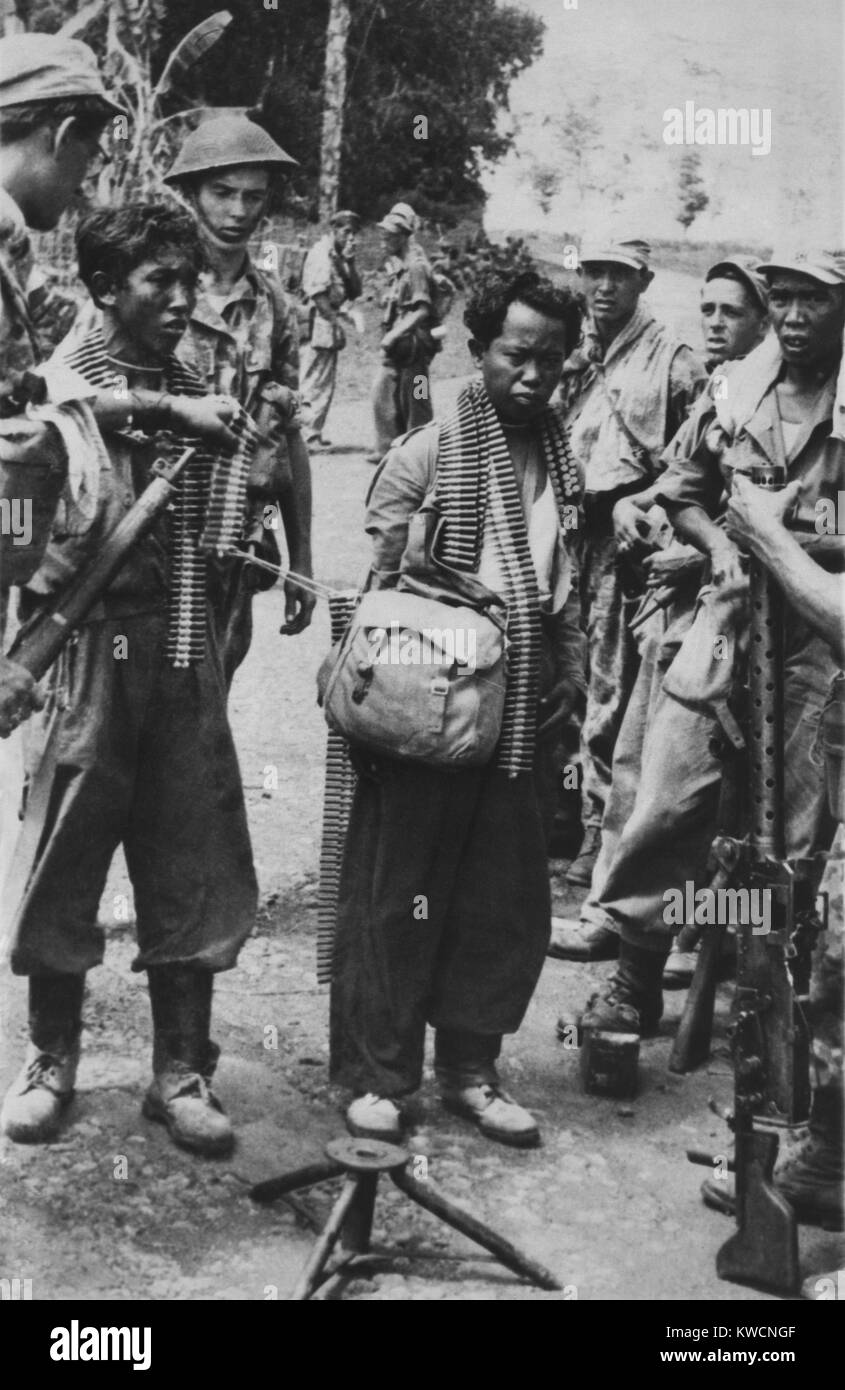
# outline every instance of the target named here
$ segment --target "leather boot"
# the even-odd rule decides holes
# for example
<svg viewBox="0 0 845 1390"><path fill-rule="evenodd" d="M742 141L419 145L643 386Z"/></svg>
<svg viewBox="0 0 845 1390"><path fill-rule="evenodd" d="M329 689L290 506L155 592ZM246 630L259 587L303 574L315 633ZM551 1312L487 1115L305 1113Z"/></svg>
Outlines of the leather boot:
<svg viewBox="0 0 845 1390"><path fill-rule="evenodd" d="M656 1035L663 1012L662 975L668 951L655 952L634 946L622 940L618 965L604 988L592 995L580 1020L580 1027L601 1031L637 1034L644 1038ZM558 1024L559 1036L567 1037L565 1030L572 1026L561 1017Z"/></svg>
<svg viewBox="0 0 845 1390"><path fill-rule="evenodd" d="M11 1140L21 1143L44 1143L57 1135L63 1114L73 1099L80 1048L81 1014L86 976L51 973L30 976L29 982L29 1012L30 1042L23 1068L6 1095L0 1115L0 1129Z"/></svg>
<svg viewBox="0 0 845 1390"><path fill-rule="evenodd" d="M154 1078L142 1104L145 1117L164 1123L175 1144L202 1155L221 1156L231 1151L235 1140L232 1127L209 1084L219 1057L219 1048L209 1039L214 977L211 972L180 965L166 965L148 968L148 980L154 1028L153 1068Z"/></svg>

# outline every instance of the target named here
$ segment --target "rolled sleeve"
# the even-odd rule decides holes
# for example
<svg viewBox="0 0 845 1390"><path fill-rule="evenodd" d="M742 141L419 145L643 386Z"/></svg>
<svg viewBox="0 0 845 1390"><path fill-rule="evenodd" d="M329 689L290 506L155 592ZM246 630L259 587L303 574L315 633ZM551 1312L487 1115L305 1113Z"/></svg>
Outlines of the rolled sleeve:
<svg viewBox="0 0 845 1390"><path fill-rule="evenodd" d="M662 455L661 462L665 469L659 480L656 502L666 507L698 506L712 516L717 513L724 485L716 457L711 453L705 442L708 430L717 422L715 404L708 393L700 397L690 416L683 424Z"/></svg>

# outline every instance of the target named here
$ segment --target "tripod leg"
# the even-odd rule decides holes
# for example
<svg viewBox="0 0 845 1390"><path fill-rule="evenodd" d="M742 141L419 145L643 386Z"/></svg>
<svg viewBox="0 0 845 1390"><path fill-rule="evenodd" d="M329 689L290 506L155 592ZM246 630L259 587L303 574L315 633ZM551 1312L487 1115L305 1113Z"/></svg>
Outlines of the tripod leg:
<svg viewBox="0 0 845 1390"><path fill-rule="evenodd" d="M320 1277L339 1237L345 1220L356 1199L360 1179L356 1177L347 1177L340 1195L333 1208L326 1226L317 1241L290 1297L290 1301L307 1301L320 1282Z"/></svg>
<svg viewBox="0 0 845 1390"><path fill-rule="evenodd" d="M521 1253L517 1248L473 1216L457 1207L428 1183L420 1183L403 1169L390 1172L394 1183L411 1199L494 1255L507 1268L523 1276L539 1287L558 1291L562 1286L551 1272Z"/></svg>
<svg viewBox="0 0 845 1390"><path fill-rule="evenodd" d="M253 1186L250 1190L250 1197L257 1202L266 1203L274 1200L298 1189L308 1187L341 1175L345 1170L338 1162L324 1160L301 1168L275 1178L268 1179Z"/></svg>
<svg viewBox="0 0 845 1390"><path fill-rule="evenodd" d="M342 1231L342 1244L344 1252L358 1255L366 1253L369 1249L379 1172L360 1172L357 1176L357 1190L355 1199L349 1209Z"/></svg>

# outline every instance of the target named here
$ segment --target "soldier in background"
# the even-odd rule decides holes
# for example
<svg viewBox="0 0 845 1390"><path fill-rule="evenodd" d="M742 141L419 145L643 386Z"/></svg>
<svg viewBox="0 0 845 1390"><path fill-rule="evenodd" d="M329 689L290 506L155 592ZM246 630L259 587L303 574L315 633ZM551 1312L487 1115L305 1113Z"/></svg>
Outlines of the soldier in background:
<svg viewBox="0 0 845 1390"><path fill-rule="evenodd" d="M436 326L434 319L432 271L424 250L414 235L417 224L416 214L408 204L398 202L378 225L382 230L389 284L384 301L384 335L381 341L382 358L372 390L376 437L375 450L367 457L369 462L378 463L395 438L433 419L428 368L440 345L430 330Z"/></svg>
<svg viewBox="0 0 845 1390"><path fill-rule="evenodd" d="M641 239L629 237L589 244L580 257L589 314L581 343L565 365L561 389L572 447L585 472L584 518L579 555L583 620L589 641L589 689L581 736L583 844L566 877L569 884L589 886L600 847L601 825L610 786L614 747L637 672L638 654L628 627L629 603L642 595L645 585L640 562L654 546L657 525L644 524L636 547L621 555L614 529L614 509L622 499L641 493L657 476L661 454L683 422L706 378L694 351L656 320L641 301L653 278L650 245Z"/></svg>
<svg viewBox="0 0 845 1390"><path fill-rule="evenodd" d="M308 343L303 352L302 388L302 411L306 427L306 441L310 449L327 447L331 444L322 434L335 390L339 352L345 347L342 308L360 296L363 284L355 264L355 235L360 226L358 214L343 209L331 217L329 232L315 243L306 256L302 277L302 292L310 307Z"/></svg>
<svg viewBox="0 0 845 1390"><path fill-rule="evenodd" d="M311 577L311 481L308 454L300 429L298 324L294 306L284 293L275 270L255 264L248 247L265 214L273 175L296 162L261 127L241 114L227 114L206 120L188 136L164 182L178 189L195 216L209 267L200 276L199 293L178 355L206 383L207 390L232 396L271 433L276 455L262 484L263 499L258 501L246 523L247 536L264 559L277 564L279 557L272 530L264 526L264 503L272 499L284 524L290 570ZM221 560L216 567L219 592L215 602L228 684L248 651L252 634L253 578L238 561ZM290 578L285 584L286 606L282 634L295 635L309 626L316 598Z"/></svg>

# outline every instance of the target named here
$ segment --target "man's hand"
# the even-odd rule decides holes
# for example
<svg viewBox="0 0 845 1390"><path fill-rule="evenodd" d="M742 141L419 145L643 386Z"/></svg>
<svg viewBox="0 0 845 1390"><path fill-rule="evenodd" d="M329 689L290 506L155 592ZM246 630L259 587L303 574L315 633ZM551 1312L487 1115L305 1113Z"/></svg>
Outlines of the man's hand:
<svg viewBox="0 0 845 1390"><path fill-rule="evenodd" d="M563 678L557 682L547 694L539 700L539 707L542 718L537 730L537 738L544 738L555 732L567 719L574 709L579 696L579 690L574 681L569 678Z"/></svg>
<svg viewBox="0 0 845 1390"><path fill-rule="evenodd" d="M613 509L612 517L615 539L620 553L626 553L640 542L649 540L650 526L642 508L630 497L625 497L618 500Z"/></svg>
<svg viewBox="0 0 845 1390"><path fill-rule="evenodd" d="M728 534L741 546L759 555L766 540L783 527L786 519L797 509L803 485L800 479L793 480L784 488L773 492L756 487L745 475L735 472L732 482L732 492L727 505L726 521Z"/></svg>
<svg viewBox="0 0 845 1390"><path fill-rule="evenodd" d="M24 668L0 654L0 737L8 737L19 724L35 709L40 709L44 703L44 698L30 673Z"/></svg>
<svg viewBox="0 0 845 1390"><path fill-rule="evenodd" d="M655 551L644 560L643 567L646 572L646 586L650 589L667 586L676 587L692 576L701 574L703 563L701 553L689 546L688 551L671 550Z"/></svg>
<svg viewBox="0 0 845 1390"><path fill-rule="evenodd" d="M293 579L289 578L284 581L285 605L285 621L279 629L281 635L298 635L310 625L316 602L316 595ZM307 578L312 578L312 569L310 561L303 561L298 564L291 564L291 570Z"/></svg>
<svg viewBox="0 0 845 1390"><path fill-rule="evenodd" d="M169 396L170 418L174 427L189 436L198 436L218 448L233 452L237 446L237 437L227 426L239 409L238 402L232 397L224 395L212 395L198 398L179 396Z"/></svg>

